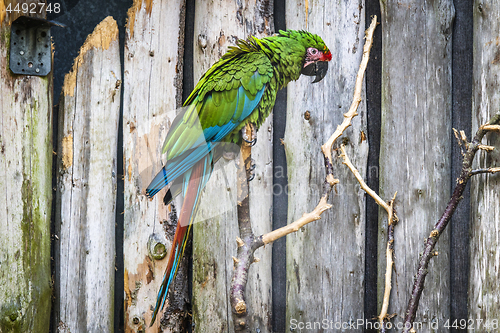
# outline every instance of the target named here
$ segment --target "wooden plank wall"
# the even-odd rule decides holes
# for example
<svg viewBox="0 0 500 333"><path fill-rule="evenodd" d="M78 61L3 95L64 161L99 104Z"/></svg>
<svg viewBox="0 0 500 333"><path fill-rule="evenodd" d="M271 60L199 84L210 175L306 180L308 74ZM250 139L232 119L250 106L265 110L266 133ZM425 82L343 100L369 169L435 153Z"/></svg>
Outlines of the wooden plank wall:
<svg viewBox="0 0 500 333"><path fill-rule="evenodd" d="M469 285L469 318L481 319L492 324L494 319L498 323L500 312L499 304L500 298L498 283L500 276L500 251L498 251L500 230L500 175L483 174L473 178L471 184L471 241ZM500 8L496 1L474 1L474 48L472 124L473 132L493 116L500 111L500 93L498 88L500 83ZM486 168L500 165L500 138L499 133L490 133L482 143L496 147L494 152L479 152L474 163L474 168ZM488 333L496 330L494 326L489 326ZM485 328L481 326L480 330Z"/></svg>
<svg viewBox="0 0 500 333"><path fill-rule="evenodd" d="M2 194L0 201L0 249L0 332L45 332L48 328L50 319L51 297L50 238L51 207L52 199L52 74L44 77L14 75L9 68L10 29L12 23L20 14L6 11L6 6L10 3L0 0L0 171L0 190ZM27 1L28 5L38 1Z"/></svg>
<svg viewBox="0 0 500 333"><path fill-rule="evenodd" d="M181 332L191 323L194 332L233 332L229 292L238 231L236 207L236 160L221 160L203 194L193 234L192 299L189 290L188 259L184 259L166 305L153 326L149 325L176 226L171 217L180 201L166 208L162 201L165 190L149 201L143 191L165 161L160 153L163 140L182 103L184 44L192 45L194 83L240 37L269 35L274 31L273 1L188 1L195 14L193 40L185 39L186 2L182 0L135 0L129 11L124 46L119 46L116 21L108 17L89 36L64 83L58 121L55 216L51 216L52 198L52 77L15 76L7 68L11 15L6 12L6 1L0 0L0 186L3 196L0 205L0 285L0 332L48 332L51 302L50 221L55 221L53 242L55 258L54 294L55 328L62 333L121 330L113 321L114 305L114 272L115 198L125 201L123 242L124 262L124 332ZM452 110L452 40L454 11L453 0L402 0L398 2L380 0L381 22L382 45L380 152L378 166L380 196L388 201L397 190L396 209L400 220L395 232L395 269L389 312L397 314L391 321L400 323L405 312L423 242L446 206L453 184L452 122L457 123ZM255 235L266 233L273 225L273 192L288 192L288 224L313 208L319 199L324 179L323 157L319 148L335 129L350 105L364 39L365 1L288 0L278 8L286 8L286 28L309 30L322 36L334 55L326 78L313 86L306 76L288 85L285 137L273 139L272 115L261 127L252 155L256 163L255 179L250 183L250 210ZM255 255L262 260L251 266L247 288L250 331L273 332L271 262L281 260L286 264L285 317L274 318L275 326L291 329L294 322L352 323L364 317L366 308L377 308L365 302L365 279L376 280L379 310L384 287L387 222L385 212L379 213L377 270L367 277L365 242L367 197L339 159L333 169L340 182L331 198L332 208L318 220L286 238L286 258L272 258L272 245L258 250ZM482 175L472 178L470 204L471 210L470 271L454 272L468 275L468 298L469 306L453 304L453 285L462 280L450 276L450 236L447 230L437 244L438 256L431 261L416 321L424 324L422 332L438 321L440 332L446 332L445 321L459 314L490 321L498 318L499 256L497 252L500 216L499 175ZM499 110L499 8L495 0L474 1L474 52L472 110L459 110L459 119L471 119L473 132ZM350 158L361 174L366 176L371 142L367 127L368 115L364 98L357 116L342 138ZM286 188L273 188L273 180L284 174L273 174L273 143L286 151L288 180ZM116 149L124 149L124 193L116 195ZM478 152L475 167L500 166L498 149L490 153ZM120 102L123 108L123 147L117 147ZM499 148L499 133L491 133L483 142ZM123 69L119 57L120 47L124 48ZM124 82L121 101L121 70ZM325 332L339 331L331 326Z"/></svg>
<svg viewBox="0 0 500 333"><path fill-rule="evenodd" d="M121 69L119 54L118 27L113 17L107 17L97 26L82 47L71 72L66 75L59 105L57 167L57 186L55 224L55 264L57 272L55 289L58 332L111 332L114 328L113 322L114 314L115 234L116 176L118 127L120 112Z"/></svg>
<svg viewBox="0 0 500 333"><path fill-rule="evenodd" d="M176 225L169 223L168 212L163 203L164 189L152 201L146 198L144 190L163 165L161 148L170 124L174 117L176 108L180 106L182 93L182 64L184 37L184 1L147 1L137 0L129 10L125 41L124 68L123 124L124 160L124 198L125 202L124 227L125 332L179 332L185 325L189 300L187 293L187 266L183 263L173 286L177 293L171 293L164 311L160 312L154 325L150 327L152 308L154 307L167 262L165 255L170 248Z"/></svg>
<svg viewBox="0 0 500 333"><path fill-rule="evenodd" d="M311 77L304 77L288 85L287 120L284 143L287 158L288 176L288 223L292 222L313 209L322 195L325 176L324 159L320 147L333 133L352 103L354 84L362 55L365 28L364 1L345 2L313 1L288 1L286 8L287 29L303 29L320 34L331 51L333 60L329 65L327 76L319 83L311 84ZM336 158L334 165L334 175L341 180L331 197L333 208L324 213L321 219L303 228L296 233L287 236L287 303L286 326L290 327L292 323L328 320L336 322L348 322L363 318L363 307L365 203L364 194L350 171ZM348 156L362 174L366 174L368 143L366 139L366 105L364 99L358 110L359 114L345 134Z"/></svg>
<svg viewBox="0 0 500 333"><path fill-rule="evenodd" d="M392 291L389 312L399 314L392 320L396 323L401 322L406 309L417 268L419 254L423 249L423 242L442 213L450 197L451 167L450 161L452 140L451 117L451 36L454 11L452 0L443 0L432 2L407 0L398 2L381 1L383 38L382 51L382 110L380 160L380 193L382 198L389 200L398 191L395 204L400 221L395 230L395 263L396 273ZM436 320L442 323L449 318L449 238L447 230L441 237L436 248L439 253L431 262L416 321L427 324ZM381 305L384 290L385 253L387 238L387 218L385 214L379 214L379 271L378 296Z"/></svg>

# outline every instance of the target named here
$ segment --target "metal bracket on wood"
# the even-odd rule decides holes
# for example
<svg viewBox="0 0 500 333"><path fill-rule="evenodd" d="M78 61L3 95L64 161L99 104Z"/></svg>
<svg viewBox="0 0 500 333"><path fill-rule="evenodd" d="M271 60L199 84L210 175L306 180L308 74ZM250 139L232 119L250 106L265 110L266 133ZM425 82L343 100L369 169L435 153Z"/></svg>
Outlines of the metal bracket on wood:
<svg viewBox="0 0 500 333"><path fill-rule="evenodd" d="M50 28L55 25L62 27L65 26L55 22L33 17L21 16L12 23L11 28L10 51L10 56L9 67L14 74L29 75L45 76L50 73L52 64L51 45L51 39Z"/></svg>

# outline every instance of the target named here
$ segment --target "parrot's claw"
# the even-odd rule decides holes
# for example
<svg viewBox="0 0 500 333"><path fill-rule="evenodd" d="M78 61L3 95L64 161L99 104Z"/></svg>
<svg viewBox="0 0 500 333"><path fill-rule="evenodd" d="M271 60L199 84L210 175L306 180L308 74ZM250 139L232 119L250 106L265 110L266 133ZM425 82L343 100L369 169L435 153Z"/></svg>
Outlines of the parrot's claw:
<svg viewBox="0 0 500 333"><path fill-rule="evenodd" d="M256 165L254 160L252 159L251 158L250 164L247 171L248 178L248 181L252 181L255 177L255 171Z"/></svg>
<svg viewBox="0 0 500 333"><path fill-rule="evenodd" d="M257 140L256 134L256 130L255 126L251 123L250 122L247 126L251 127L250 128L251 133L249 134L248 135L247 127L242 128L241 131L242 136L242 140L246 143L251 147L252 147L256 144Z"/></svg>
<svg viewBox="0 0 500 333"><path fill-rule="evenodd" d="M252 147L256 144L257 140L255 137L254 139L250 141L251 140L246 140L244 137L243 140L251 147Z"/></svg>

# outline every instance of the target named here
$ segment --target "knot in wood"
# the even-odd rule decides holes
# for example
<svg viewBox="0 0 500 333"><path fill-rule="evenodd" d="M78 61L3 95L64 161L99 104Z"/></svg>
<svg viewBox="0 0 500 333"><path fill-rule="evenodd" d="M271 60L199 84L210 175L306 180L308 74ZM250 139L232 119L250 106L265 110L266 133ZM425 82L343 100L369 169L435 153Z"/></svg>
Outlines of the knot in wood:
<svg viewBox="0 0 500 333"><path fill-rule="evenodd" d="M154 259L155 260L159 260L163 259L166 255L168 251L167 250L167 245L165 244L165 240L158 234L154 233L149 236L148 241L148 248L150 257Z"/></svg>
<svg viewBox="0 0 500 333"><path fill-rule="evenodd" d="M201 48L204 49L206 48L208 43L207 38L208 37L202 34L201 33L198 37L198 43Z"/></svg>
<svg viewBox="0 0 500 333"><path fill-rule="evenodd" d="M304 119L306 120L310 120L311 116L311 115L310 111L306 111L304 114Z"/></svg>

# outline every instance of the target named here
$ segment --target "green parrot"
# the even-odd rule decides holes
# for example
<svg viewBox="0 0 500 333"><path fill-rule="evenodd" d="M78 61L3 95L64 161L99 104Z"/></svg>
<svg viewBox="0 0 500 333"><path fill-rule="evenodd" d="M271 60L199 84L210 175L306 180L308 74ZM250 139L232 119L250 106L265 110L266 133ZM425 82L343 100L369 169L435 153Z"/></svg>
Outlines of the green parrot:
<svg viewBox="0 0 500 333"><path fill-rule="evenodd" d="M179 263L183 253L202 190L210 177L214 164L222 155L227 142L240 145L243 141L254 143L242 131L247 123L252 123L257 130L270 113L275 103L277 92L291 81L297 80L301 74L315 77L314 83L323 79L328 69L328 63L332 57L330 51L320 37L306 31L282 30L276 35L259 39L251 36L248 40L238 40L237 45L229 49L201 78L192 92L184 103L186 110L175 118L166 137L162 151L166 156L167 162L146 189L146 195L151 198L164 187L170 185L164 200L166 205L177 195L182 193L184 198L165 274L159 291L155 308L153 312L151 326L155 320L159 309L163 307L170 284L175 277Z"/></svg>

